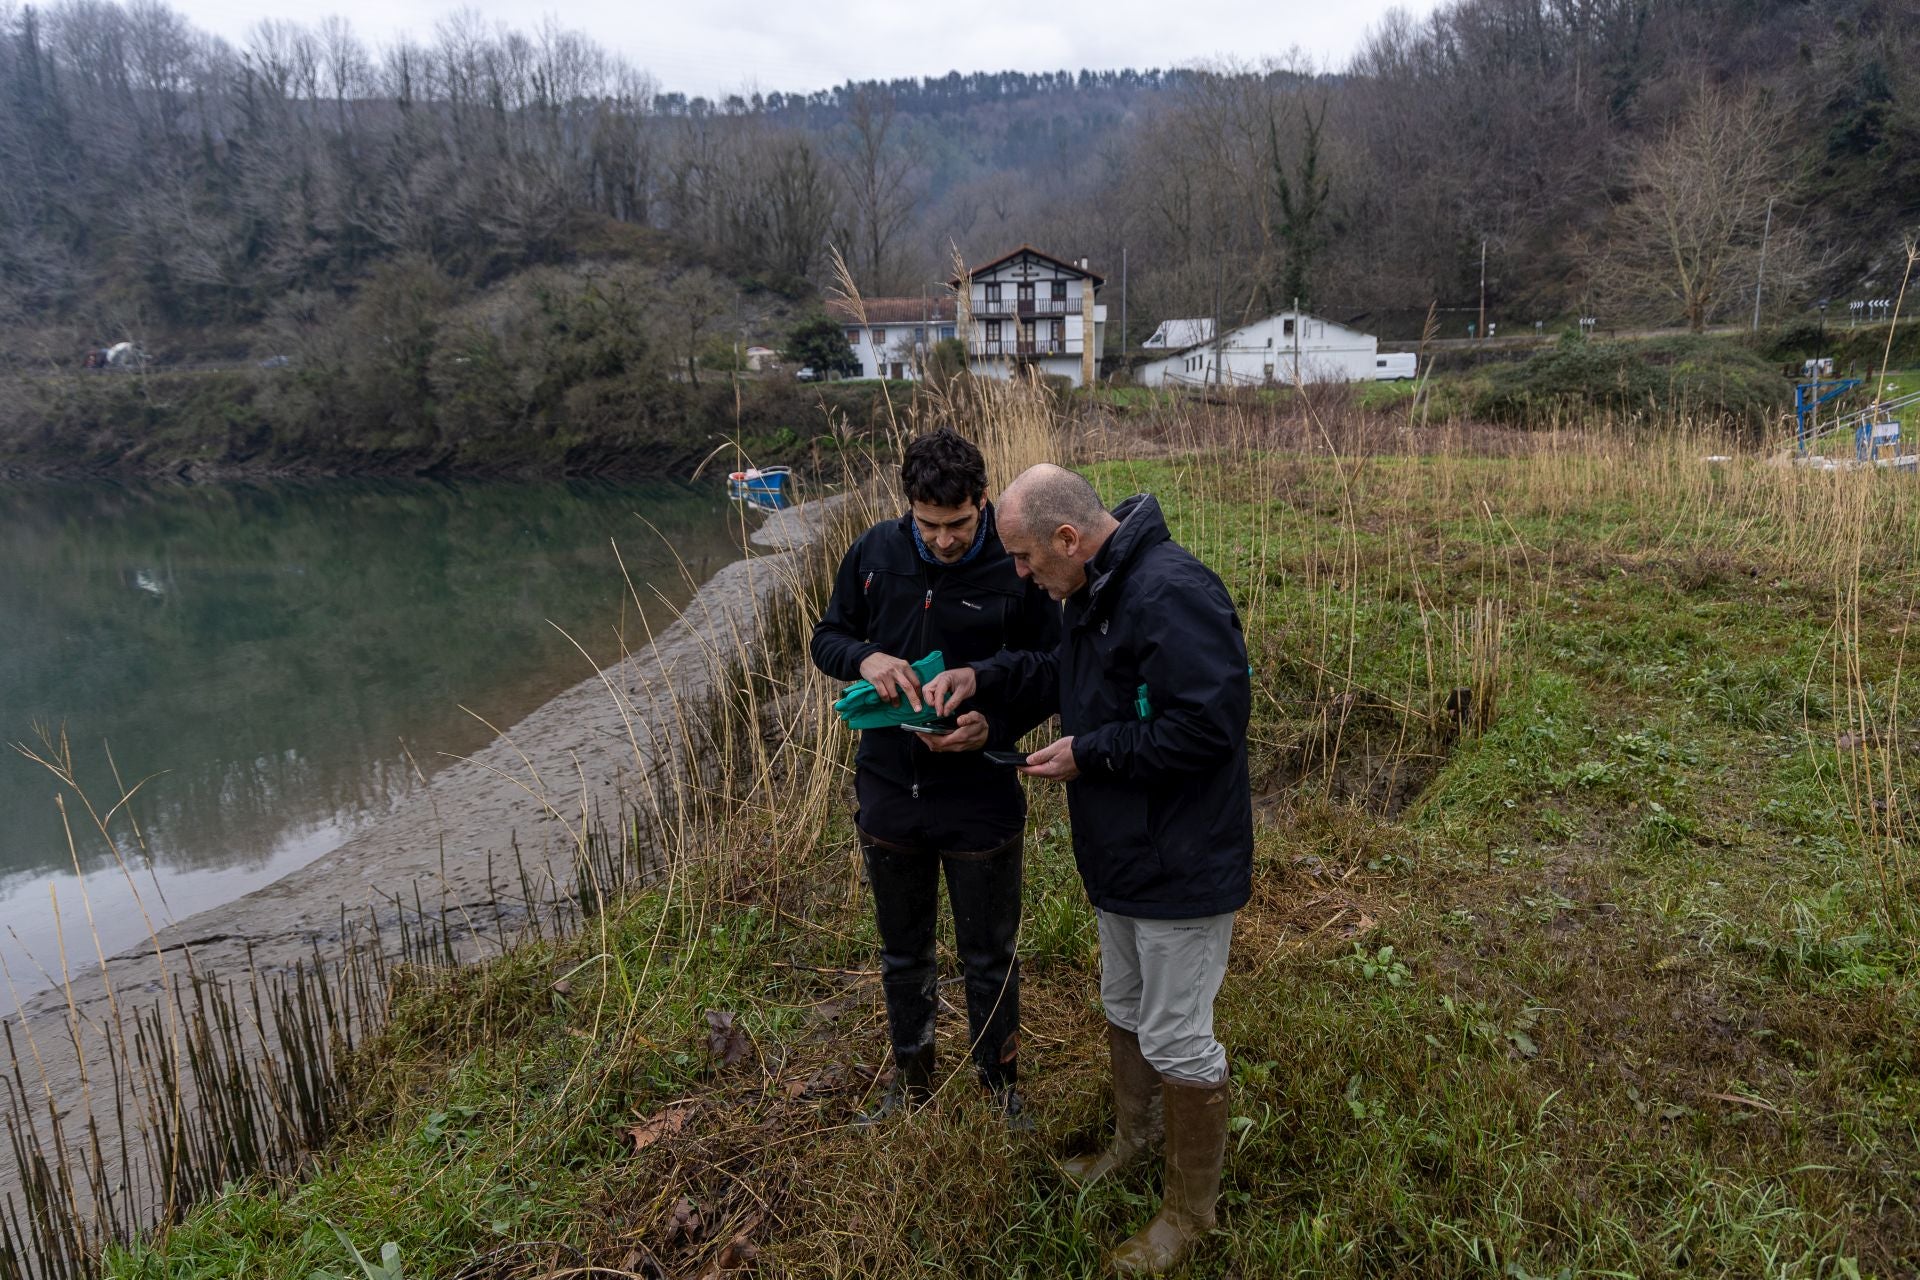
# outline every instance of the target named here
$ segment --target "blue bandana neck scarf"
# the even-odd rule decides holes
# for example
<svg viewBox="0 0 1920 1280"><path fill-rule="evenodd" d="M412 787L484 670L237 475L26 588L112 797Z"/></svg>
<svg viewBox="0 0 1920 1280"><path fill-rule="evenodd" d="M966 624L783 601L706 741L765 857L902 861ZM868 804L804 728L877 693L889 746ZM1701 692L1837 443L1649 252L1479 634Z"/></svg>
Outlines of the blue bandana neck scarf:
<svg viewBox="0 0 1920 1280"><path fill-rule="evenodd" d="M992 526L993 516L991 504L983 504L981 516L974 540L966 553L957 562L946 562L939 560L925 543L915 522L909 511L909 525L917 552L924 561L939 567L953 567L966 564L976 558L983 548Z"/></svg>

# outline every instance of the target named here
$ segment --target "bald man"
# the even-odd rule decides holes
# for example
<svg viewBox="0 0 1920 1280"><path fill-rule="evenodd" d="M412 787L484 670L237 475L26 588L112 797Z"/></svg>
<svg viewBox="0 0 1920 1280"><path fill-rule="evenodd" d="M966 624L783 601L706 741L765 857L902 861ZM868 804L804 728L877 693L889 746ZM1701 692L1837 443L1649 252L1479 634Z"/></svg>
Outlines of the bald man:
<svg viewBox="0 0 1920 1280"><path fill-rule="evenodd" d="M999 532L1016 570L1065 603L1061 642L1054 652L1004 652L930 681L926 693L937 711L978 694L1058 707L1063 737L1031 754L1023 773L1067 785L1076 863L1098 918L1116 1123L1106 1150L1063 1163L1068 1175L1088 1184L1147 1155L1164 1134L1165 1187L1162 1207L1149 1224L1113 1252L1110 1261L1123 1274L1157 1274L1175 1267L1214 1224L1229 1113L1227 1054L1213 1033L1213 1005L1224 976L1234 914L1251 896L1252 820L1246 741L1250 704L1248 659L1240 620L1220 577L1172 540L1156 499L1143 493L1108 512L1083 476L1044 465L1022 474L999 500Z"/></svg>

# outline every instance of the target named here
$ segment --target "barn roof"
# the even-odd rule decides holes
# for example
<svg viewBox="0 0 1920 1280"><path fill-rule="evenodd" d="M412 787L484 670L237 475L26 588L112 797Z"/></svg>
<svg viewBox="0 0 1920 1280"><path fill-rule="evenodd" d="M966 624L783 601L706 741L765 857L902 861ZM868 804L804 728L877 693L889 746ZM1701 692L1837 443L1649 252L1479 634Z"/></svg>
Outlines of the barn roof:
<svg viewBox="0 0 1920 1280"><path fill-rule="evenodd" d="M1066 271L1092 280L1096 288L1104 286L1105 278L1072 262L1064 260L1039 250L1030 244L1022 245L983 264L967 268L969 277L984 274L1022 255L1030 255ZM949 279L948 286L958 288L962 279L956 276Z"/></svg>
<svg viewBox="0 0 1920 1280"><path fill-rule="evenodd" d="M941 323L954 321L956 313L955 302L951 294L942 291L934 296L861 298L857 307L851 300L835 299L827 301L824 307L830 316L844 324L869 325Z"/></svg>

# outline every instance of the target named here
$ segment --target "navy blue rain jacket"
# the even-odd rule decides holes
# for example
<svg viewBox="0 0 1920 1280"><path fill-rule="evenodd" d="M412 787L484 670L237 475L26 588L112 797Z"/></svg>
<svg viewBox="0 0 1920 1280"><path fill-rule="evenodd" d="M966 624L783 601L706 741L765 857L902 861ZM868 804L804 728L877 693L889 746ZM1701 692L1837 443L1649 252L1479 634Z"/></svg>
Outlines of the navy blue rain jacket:
<svg viewBox="0 0 1920 1280"><path fill-rule="evenodd" d="M1220 577L1172 540L1156 499L1144 494L1125 500L1112 512L1121 524L1087 567L1088 583L1065 603L1063 637L1054 654L1006 653L976 664L982 695L1057 707L1081 774L1067 785L1076 862L1091 902L1101 910L1141 918L1194 918L1237 911L1250 897L1253 839L1247 743L1251 690L1242 624ZM1150 717L1138 716L1137 690L1147 685Z"/></svg>
<svg viewBox="0 0 1920 1280"><path fill-rule="evenodd" d="M817 668L845 683L859 679L859 663L877 651L913 662L938 649L949 669L981 660L1007 649L1053 650L1059 641L1061 610L1035 585L1020 579L992 527L992 506L987 504L987 534L979 553L965 565L935 565L918 555L909 514L873 526L854 543L841 562L830 602L811 635L811 656ZM1021 833L1026 813L1025 795L1015 770L986 762L978 752L935 753L915 734L896 728L862 731L856 758L860 829L884 840L961 852L992 850ZM980 693L964 710L980 710L989 721L988 749L1005 750L1052 713L1019 699Z"/></svg>

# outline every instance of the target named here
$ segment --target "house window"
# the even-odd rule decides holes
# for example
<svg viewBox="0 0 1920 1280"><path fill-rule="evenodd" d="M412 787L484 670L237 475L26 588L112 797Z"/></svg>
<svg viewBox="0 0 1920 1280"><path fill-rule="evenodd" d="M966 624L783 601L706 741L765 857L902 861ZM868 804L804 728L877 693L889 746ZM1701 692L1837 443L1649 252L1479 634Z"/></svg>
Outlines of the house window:
<svg viewBox="0 0 1920 1280"><path fill-rule="evenodd" d="M1274 344L1272 335L1269 333L1266 340L1266 345L1268 348L1272 348Z"/></svg>
<svg viewBox="0 0 1920 1280"><path fill-rule="evenodd" d="M1002 322L998 320L988 320L986 324L986 334L988 342L998 344L1001 340L1001 332Z"/></svg>
<svg viewBox="0 0 1920 1280"><path fill-rule="evenodd" d="M955 339L957 335L956 326L950 325L942 325L939 330L939 336L941 341L946 341Z"/></svg>
<svg viewBox="0 0 1920 1280"><path fill-rule="evenodd" d="M1387 361L1383 358L1376 360L1376 368L1383 368L1387 367Z"/></svg>
<svg viewBox="0 0 1920 1280"><path fill-rule="evenodd" d="M916 346L924 346L926 339L926 329L922 326L916 326L914 330L914 342Z"/></svg>
<svg viewBox="0 0 1920 1280"><path fill-rule="evenodd" d="M861 332L858 328L850 328L846 331L848 343L852 346L857 346L860 340Z"/></svg>
<svg viewBox="0 0 1920 1280"><path fill-rule="evenodd" d="M1067 285L1065 280L1054 280L1051 285L1051 299L1056 302L1064 302L1067 297Z"/></svg>
<svg viewBox="0 0 1920 1280"><path fill-rule="evenodd" d="M1292 318L1288 318L1283 321L1283 336L1292 338L1295 334L1295 322Z"/></svg>
<svg viewBox="0 0 1920 1280"><path fill-rule="evenodd" d="M997 305L1001 303L1002 299L1001 284L997 282L990 282L985 285L985 303Z"/></svg>
<svg viewBox="0 0 1920 1280"><path fill-rule="evenodd" d="M886 341L886 329L877 327L872 329L871 334L871 341L873 346L877 349L883 347Z"/></svg>

